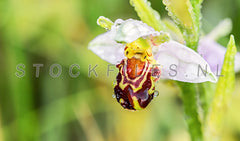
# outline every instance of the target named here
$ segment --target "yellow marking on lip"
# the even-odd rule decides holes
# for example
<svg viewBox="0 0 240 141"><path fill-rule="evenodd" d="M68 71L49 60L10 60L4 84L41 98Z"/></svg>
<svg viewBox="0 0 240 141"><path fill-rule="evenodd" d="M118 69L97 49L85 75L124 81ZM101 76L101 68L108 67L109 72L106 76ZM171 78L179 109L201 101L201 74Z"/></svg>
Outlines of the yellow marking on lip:
<svg viewBox="0 0 240 141"><path fill-rule="evenodd" d="M136 92L142 88L143 84L146 80L147 78L148 72L150 69L150 67L145 66L145 67L142 73L143 75L146 71L146 73L143 79L139 85L140 86L136 87L133 85L128 83L124 84L123 83L124 78L122 78L121 83L120 81L119 86L122 90L123 89L129 85L133 88L133 92ZM127 76L127 80L132 81L134 83L136 83L137 80L141 78L140 77L136 79L133 80L129 79L127 73L125 69L125 73L124 71L126 78ZM122 73L123 66L120 71L121 75ZM124 61L126 61L125 59ZM146 69L147 67L147 71Z"/></svg>
<svg viewBox="0 0 240 141"><path fill-rule="evenodd" d="M141 78L139 77L135 78L137 79L132 80L128 78L127 69L127 65L124 65L121 70L121 73L123 68L125 69L124 72L124 73L128 80L130 80L134 83L137 81L139 81L137 80ZM144 70L142 72L143 75L146 71L149 71L150 68L148 64L148 67L146 62L144 68ZM127 60L124 60L124 64L127 64ZM146 70L146 69L147 69L148 70ZM146 74L147 74L147 73L146 72ZM140 74L140 76L141 76L141 75Z"/></svg>
<svg viewBox="0 0 240 141"><path fill-rule="evenodd" d="M133 103L133 105L134 109L139 110L143 109L139 104L139 103L136 97L134 96L132 97Z"/></svg>
<svg viewBox="0 0 240 141"><path fill-rule="evenodd" d="M125 51L125 56L130 59L133 57L135 57L139 59L141 59L141 61L145 61L147 60L151 61L153 58L152 54L151 41L146 39L140 38L138 38L138 39L130 43L127 43L126 46L127 47Z"/></svg>
<svg viewBox="0 0 240 141"><path fill-rule="evenodd" d="M123 77L120 83L119 82L119 86L122 90L123 89L127 86L129 85L133 88L133 92L137 92L138 90L142 89L142 87L144 83L147 79L148 71L149 71L151 67L149 64L147 67L145 66L143 71L142 73L143 75L146 71L146 73L143 79L139 85L140 86L136 87L132 84L123 84L123 82L124 78ZM151 78L151 87L148 91L149 94L155 93L154 92L153 88L155 87L154 82L152 78L152 75ZM140 79L140 77L133 80L129 79L128 75L126 71L127 71L125 67L125 70L124 75L125 75L127 80L132 82L135 83ZM120 71L121 75L122 73L123 66ZM126 60L124 60L125 62L126 64ZM145 69L148 68L147 70Z"/></svg>
<svg viewBox="0 0 240 141"><path fill-rule="evenodd" d="M137 50L144 51L149 48L151 48L151 43L147 40L142 38L138 38L138 39L132 42L127 44L127 46L128 46Z"/></svg>
<svg viewBox="0 0 240 141"><path fill-rule="evenodd" d="M154 89L155 85L153 80L151 75L151 84L152 84L150 89L148 91L149 95L154 93L153 87Z"/></svg>
<svg viewBox="0 0 240 141"><path fill-rule="evenodd" d="M147 77L148 73L152 67L151 68L151 64L149 64L145 63L145 65L144 69L142 73L143 74L145 73L144 77L140 84L139 83L138 87L136 87L132 84L128 84L130 83L123 84L124 79L122 76L121 82L120 80L119 86L122 90L129 85L133 88L133 91L134 93L141 89L142 89L142 87L144 83L147 79ZM122 65L120 70L119 73L123 76L122 72L123 73L124 73L125 76L124 77L126 77L127 80L132 82L133 83L137 83L135 82L142 78L138 77L133 80L128 77L127 71L127 67L126 65ZM151 87L148 91L149 94L153 94L154 92L154 90L153 90L155 86L154 83L152 76L151 77ZM127 59L125 59L124 62L124 64L127 64ZM124 71L122 70L125 69Z"/></svg>

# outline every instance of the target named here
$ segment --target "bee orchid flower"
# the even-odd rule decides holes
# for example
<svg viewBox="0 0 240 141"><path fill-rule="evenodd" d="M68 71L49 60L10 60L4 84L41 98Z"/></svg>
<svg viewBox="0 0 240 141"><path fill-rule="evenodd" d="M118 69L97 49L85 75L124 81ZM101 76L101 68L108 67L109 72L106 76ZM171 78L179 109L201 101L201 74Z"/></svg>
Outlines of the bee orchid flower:
<svg viewBox="0 0 240 141"><path fill-rule="evenodd" d="M114 87L114 91L117 100L125 109L136 110L145 108L154 97L155 89L155 83L159 78L164 79L169 79L192 83L199 83L207 81L214 82L218 80L211 70L209 64L196 52L184 45L170 39L168 33L156 31L151 27L141 21L131 19L125 20L118 19L110 26L105 26L108 31L98 36L89 43L89 49L104 60L112 64L115 64L119 71L117 78L116 77L117 82Z"/></svg>

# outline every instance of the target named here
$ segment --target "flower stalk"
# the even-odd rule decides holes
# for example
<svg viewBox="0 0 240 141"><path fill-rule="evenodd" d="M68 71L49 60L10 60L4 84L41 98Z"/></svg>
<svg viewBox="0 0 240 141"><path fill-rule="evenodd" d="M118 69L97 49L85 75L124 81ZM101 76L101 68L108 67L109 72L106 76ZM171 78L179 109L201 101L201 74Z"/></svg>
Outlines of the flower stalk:
<svg viewBox="0 0 240 141"><path fill-rule="evenodd" d="M190 134L192 141L203 141L202 125L200 119L199 121L198 104L198 98L196 86L199 84L186 83L182 82L178 82L178 84L181 88L182 93L181 97L184 105L185 119L187 123L188 127L188 130Z"/></svg>

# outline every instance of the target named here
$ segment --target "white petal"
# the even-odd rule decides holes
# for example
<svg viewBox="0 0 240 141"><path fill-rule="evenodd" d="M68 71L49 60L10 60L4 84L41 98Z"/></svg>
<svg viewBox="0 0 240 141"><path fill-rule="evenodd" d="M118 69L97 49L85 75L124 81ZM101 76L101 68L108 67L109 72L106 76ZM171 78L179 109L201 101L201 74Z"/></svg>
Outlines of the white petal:
<svg viewBox="0 0 240 141"><path fill-rule="evenodd" d="M146 37L151 35L154 36L159 36L160 34L161 33L154 30L154 29L141 21L130 19L129 19L125 21L117 20L112 27L113 30L116 30L116 36L113 38L118 42L130 43L141 37Z"/></svg>
<svg viewBox="0 0 240 141"><path fill-rule="evenodd" d="M91 50L101 58L106 61L112 64L117 64L121 62L121 60L125 58L124 53L124 47L126 47L122 44L118 43L113 40L113 36L115 35L114 30L112 30L98 36L89 43L89 49Z"/></svg>
<svg viewBox="0 0 240 141"><path fill-rule="evenodd" d="M208 64L201 56L191 49L177 42L171 40L171 41L161 44L158 49L158 52L154 57L157 61L162 67L162 73L161 78L166 79L170 79L187 82L194 83L199 83L207 81L216 82L217 80L216 76L212 73L210 68ZM203 69L205 73L203 73Z"/></svg>
<svg viewBox="0 0 240 141"><path fill-rule="evenodd" d="M141 37L153 36L157 36L161 35L161 32L158 32L146 24L141 21L139 21L131 19L125 21L121 19L117 19L114 23L114 24L111 28L111 30L97 37L89 43L89 49L91 50L100 57L104 60L109 62L113 64L117 64L118 63L124 58L125 58L124 53L124 47L125 47L124 43L130 43L136 40Z"/></svg>

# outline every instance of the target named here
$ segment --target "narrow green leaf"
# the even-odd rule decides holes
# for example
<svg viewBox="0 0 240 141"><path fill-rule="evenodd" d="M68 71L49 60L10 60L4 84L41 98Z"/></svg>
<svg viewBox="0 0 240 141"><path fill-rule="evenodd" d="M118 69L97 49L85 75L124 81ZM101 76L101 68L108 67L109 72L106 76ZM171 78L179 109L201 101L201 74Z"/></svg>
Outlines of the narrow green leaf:
<svg viewBox="0 0 240 141"><path fill-rule="evenodd" d="M206 140L210 141L214 141L218 140L221 135L223 130L223 126L224 118L230 105L231 100L232 98L232 94L235 84L235 79L234 64L236 52L237 52L233 35L231 35L230 40L227 47L227 51L225 55L224 63L222 68L221 75L224 77L220 77L217 86L216 90L211 107L207 120L206 128L205 133Z"/></svg>
<svg viewBox="0 0 240 141"><path fill-rule="evenodd" d="M3 118L7 118L11 117L12 119L16 121L13 126L10 126L8 131L3 130L4 134L4 140L16 140L20 141L33 140L37 140L34 136L38 135L39 129L39 125L36 121L38 116L34 116L27 121L22 119L30 112L34 109L34 105L33 101L34 97L33 88L32 78L30 73L28 73L31 68L31 64L26 51L23 48L23 44L16 35L16 28L10 28L6 25L6 31L1 34L3 38L2 39L2 44L4 48L6 57L5 66L7 71L1 75L6 75L7 80L5 82L9 89L6 94L8 95L7 102L3 103L4 108L2 108L4 114ZM19 74L23 76L19 78L17 67L18 64L24 64L22 69L25 71ZM14 136L12 135L14 130ZM8 105L11 104L11 106Z"/></svg>
<svg viewBox="0 0 240 141"><path fill-rule="evenodd" d="M160 31L164 30L165 28L164 23L161 21L159 13L153 9L152 8L150 2L149 2L146 0L130 0L130 4L135 8L135 10L142 21L149 25L150 26L152 26L155 30Z"/></svg>

